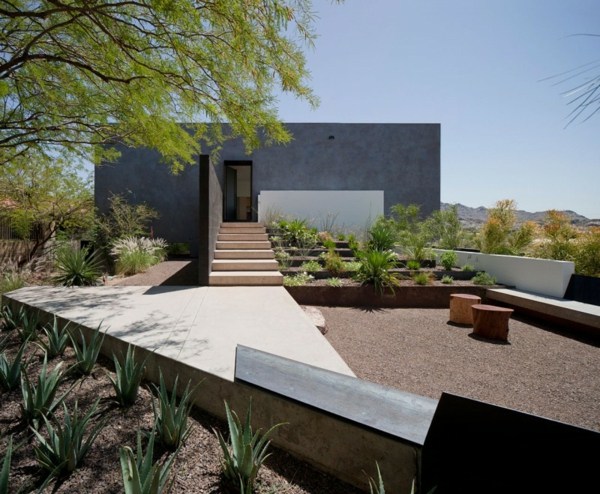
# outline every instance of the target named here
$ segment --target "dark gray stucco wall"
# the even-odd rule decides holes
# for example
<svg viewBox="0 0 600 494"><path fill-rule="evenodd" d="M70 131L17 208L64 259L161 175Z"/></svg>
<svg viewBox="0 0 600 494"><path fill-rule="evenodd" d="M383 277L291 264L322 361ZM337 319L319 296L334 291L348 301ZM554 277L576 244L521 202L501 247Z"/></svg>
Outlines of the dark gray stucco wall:
<svg viewBox="0 0 600 494"><path fill-rule="evenodd" d="M200 185L199 194L199 237L200 237L198 258L199 268L199 285L204 286L209 285L209 277L219 230L223 217L223 194L221 181L217 175L215 168L212 164L208 155L201 155L199 162Z"/></svg>
<svg viewBox="0 0 600 494"><path fill-rule="evenodd" d="M253 207L257 206L257 195L262 190L384 190L384 212L388 213L390 207L397 203L421 205L421 212L425 215L440 208L440 124L382 124L308 123L291 123L286 125L294 139L286 145L266 147L255 151L250 158L253 163ZM247 159L241 140L234 140L226 143L220 153L217 173L224 174L223 163L227 160Z"/></svg>
<svg viewBox="0 0 600 494"><path fill-rule="evenodd" d="M109 205L108 197L112 194L120 194L131 204L145 203L159 212L160 217L152 222L154 236L166 239L169 243L186 242L190 244L190 254L194 257L198 255L199 227L199 174L198 166L188 167L178 175L171 174L168 166L161 162L158 153L148 149L117 146L121 154L117 162L112 164L106 163L96 167L94 185L96 206L103 212L107 212Z"/></svg>

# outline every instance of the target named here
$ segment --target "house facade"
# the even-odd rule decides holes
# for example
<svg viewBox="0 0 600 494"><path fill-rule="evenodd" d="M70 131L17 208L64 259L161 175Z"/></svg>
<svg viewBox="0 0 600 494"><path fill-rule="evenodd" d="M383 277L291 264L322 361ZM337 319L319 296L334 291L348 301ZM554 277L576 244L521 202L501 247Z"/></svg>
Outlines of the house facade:
<svg viewBox="0 0 600 494"><path fill-rule="evenodd" d="M198 158L199 166L188 167L178 175L172 175L157 153L143 148L120 148L121 155L117 162L98 166L95 171L95 202L100 211L106 211L110 194L120 194L130 203L146 203L158 211L161 217L153 223L154 234L171 242L189 243L192 257L204 255L216 223L223 221L255 221L266 214L259 204L265 201L282 213L295 213L285 209L293 197L301 203L304 191L305 200L315 212L324 213L317 207L335 192L344 191L353 193L332 201L339 211L332 211L329 205L328 213L341 213L359 199L371 201L373 209L366 213L373 220L379 213L387 213L393 204L419 204L424 215L440 208L440 124L303 123L285 124L293 138L287 145L274 145L257 149L250 155L246 154L241 139L225 141L216 159L211 162L209 149Z"/></svg>

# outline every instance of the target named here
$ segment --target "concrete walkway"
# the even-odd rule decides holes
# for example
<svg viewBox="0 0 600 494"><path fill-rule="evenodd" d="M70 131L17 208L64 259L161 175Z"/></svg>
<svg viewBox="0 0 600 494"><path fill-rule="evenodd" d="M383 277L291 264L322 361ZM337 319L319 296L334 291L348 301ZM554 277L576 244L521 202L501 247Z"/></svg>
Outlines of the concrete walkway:
<svg viewBox="0 0 600 494"><path fill-rule="evenodd" d="M101 329L118 338L222 378L233 382L236 346L239 344L350 376L355 375L304 312L283 287L108 286L67 288L42 286L23 288L3 296L90 328L97 328L101 323Z"/></svg>

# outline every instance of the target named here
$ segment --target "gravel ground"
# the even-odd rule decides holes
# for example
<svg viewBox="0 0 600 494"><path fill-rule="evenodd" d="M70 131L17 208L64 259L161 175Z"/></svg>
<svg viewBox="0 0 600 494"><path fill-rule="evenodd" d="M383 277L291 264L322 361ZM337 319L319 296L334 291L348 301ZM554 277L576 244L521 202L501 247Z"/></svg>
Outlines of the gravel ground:
<svg viewBox="0 0 600 494"><path fill-rule="evenodd" d="M438 399L443 391L546 417L600 432L600 346L596 343L572 337L562 328L518 317L512 317L509 323L508 343L497 343L473 336L471 328L448 323L448 309L402 309L364 310L353 308L319 307L327 326L327 338L356 374L360 378L413 393Z"/></svg>

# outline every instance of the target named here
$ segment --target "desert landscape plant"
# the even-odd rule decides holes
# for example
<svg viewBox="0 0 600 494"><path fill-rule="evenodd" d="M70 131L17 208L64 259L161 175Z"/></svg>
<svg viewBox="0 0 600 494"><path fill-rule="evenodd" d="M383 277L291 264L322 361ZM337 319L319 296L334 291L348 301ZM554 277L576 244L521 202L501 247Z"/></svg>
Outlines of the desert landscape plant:
<svg viewBox="0 0 600 494"><path fill-rule="evenodd" d="M97 253L91 254L87 248L78 249L68 245L58 248L56 255L56 267L57 273L53 278L54 283L63 286L86 286L95 285L100 277L102 272L102 264Z"/></svg>
<svg viewBox="0 0 600 494"><path fill-rule="evenodd" d="M20 323L16 328L20 338L22 342L33 341L37 339L37 332L39 324L39 316L38 312L30 310L25 310L21 318Z"/></svg>
<svg viewBox="0 0 600 494"><path fill-rule="evenodd" d="M13 441L12 436L10 436L7 445L4 457L0 471L0 494L9 494L9 479L13 448Z"/></svg>
<svg viewBox="0 0 600 494"><path fill-rule="evenodd" d="M92 334L88 341L80 328L79 331L79 338L77 339L71 334L69 335L77 361L73 368L73 370L83 375L87 375L91 374L99 354L104 340L105 334L100 331L102 323L100 323L96 330L92 331Z"/></svg>
<svg viewBox="0 0 600 494"><path fill-rule="evenodd" d="M137 398L138 392L145 370L145 360L140 362L136 361L135 356L135 350L132 345L128 345L126 354L122 364L117 357L113 353L113 360L115 368L115 378L109 375L109 379L113 386L118 404L122 407L126 408L134 404Z"/></svg>
<svg viewBox="0 0 600 494"><path fill-rule="evenodd" d="M25 368L21 374L21 390L22 398L21 407L22 417L25 423L31 425L35 428L38 428L40 419L48 414L53 412L55 408L61 404L67 393L64 393L57 398L56 395L63 376L62 361L51 370L49 370L47 358L44 354L44 359L38 376L35 384L32 383Z"/></svg>
<svg viewBox="0 0 600 494"><path fill-rule="evenodd" d="M441 254L440 259L440 263L446 271L451 271L458 261L458 256L455 251L449 250Z"/></svg>
<svg viewBox="0 0 600 494"><path fill-rule="evenodd" d="M99 399L97 399L85 415L81 415L76 400L71 413L63 401L63 410L62 425L55 415L51 417L43 416L45 431L32 429L38 443L34 448L36 459L41 468L48 472L45 486L50 479L72 473L81 463L99 434L106 423L106 419L98 421L94 426L90 423L98 412Z"/></svg>
<svg viewBox="0 0 600 494"><path fill-rule="evenodd" d="M165 259L168 247L168 245L164 239L158 238L152 238L128 236L120 238L115 241L111 250L111 254L116 260L116 272L120 274L131 275L146 271L150 267L157 264Z"/></svg>
<svg viewBox="0 0 600 494"><path fill-rule="evenodd" d="M484 271L481 271L476 273L476 274L472 279L473 284L480 285L495 285L497 281L495 277Z"/></svg>
<svg viewBox="0 0 600 494"><path fill-rule="evenodd" d="M18 311L14 313L11 307L7 305L4 305L1 310L2 326L2 331L11 331L19 327L22 321L25 314L25 310L23 306L20 306Z"/></svg>
<svg viewBox="0 0 600 494"><path fill-rule="evenodd" d="M393 292L395 287L399 286L400 282L397 276L391 270L397 266L397 257L393 252L389 251L382 252L378 251L369 251L361 254L360 259L361 265L355 276L357 280L364 284L371 284L381 295L386 288Z"/></svg>
<svg viewBox="0 0 600 494"><path fill-rule="evenodd" d="M62 326L58 323L56 315L54 315L52 324L48 323L42 327L42 331L45 335L45 339L39 339L36 343L46 354L50 360L64 353L69 341L69 329L70 322Z"/></svg>
<svg viewBox="0 0 600 494"><path fill-rule="evenodd" d="M260 428L254 432L251 425L251 400L248 407L243 425L235 411L231 410L226 400L225 407L230 439L227 443L220 432L216 431L223 454L222 462L224 479L233 487L239 490L240 494L253 494L255 480L259 470L270 453L266 453L270 443L270 437L277 427L284 424L275 424L263 434Z"/></svg>
<svg viewBox="0 0 600 494"><path fill-rule="evenodd" d="M11 361L7 354L3 350L0 354L0 387L3 389L8 391L16 389L21 381L21 374L26 365L23 361L23 357L25 350L27 347L27 340L20 345L20 346L17 352Z"/></svg>

